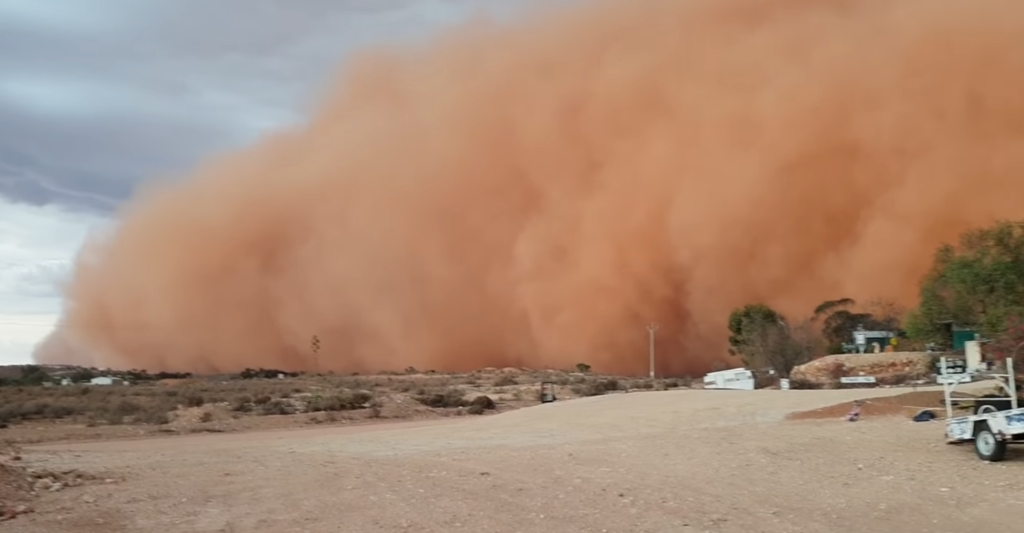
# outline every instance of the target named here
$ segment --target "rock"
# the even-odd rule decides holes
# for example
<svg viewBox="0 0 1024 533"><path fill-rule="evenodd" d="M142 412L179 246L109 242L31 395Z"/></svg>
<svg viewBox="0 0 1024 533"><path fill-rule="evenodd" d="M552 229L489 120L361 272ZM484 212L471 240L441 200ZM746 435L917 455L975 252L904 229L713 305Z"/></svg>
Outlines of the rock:
<svg viewBox="0 0 1024 533"><path fill-rule="evenodd" d="M49 478L43 478L36 481L33 487L34 490L39 491L49 490L53 485L53 481Z"/></svg>
<svg viewBox="0 0 1024 533"><path fill-rule="evenodd" d="M63 489L64 488L63 484L59 483L54 483L49 489L50 492L57 492Z"/></svg>
<svg viewBox="0 0 1024 533"><path fill-rule="evenodd" d="M88 495L84 495L81 500L85 503L90 504L94 503L96 502L96 498L94 496Z"/></svg>
<svg viewBox="0 0 1024 533"><path fill-rule="evenodd" d="M0 514L0 521L12 520L13 519L20 515L26 514L34 512L34 509L25 505L18 505L20 506L4 508Z"/></svg>
<svg viewBox="0 0 1024 533"><path fill-rule="evenodd" d="M918 380L932 372L933 355L922 352L894 352L874 354L841 354L826 356L796 367L791 374L791 379L809 382L824 388L834 388L839 386L839 378L850 376L871 376L876 378L879 385L903 384Z"/></svg>

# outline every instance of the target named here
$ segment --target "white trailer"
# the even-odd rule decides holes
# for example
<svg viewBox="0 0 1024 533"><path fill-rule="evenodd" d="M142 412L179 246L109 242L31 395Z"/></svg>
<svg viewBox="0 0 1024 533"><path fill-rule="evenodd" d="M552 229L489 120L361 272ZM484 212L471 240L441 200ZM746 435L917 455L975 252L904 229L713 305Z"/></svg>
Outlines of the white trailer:
<svg viewBox="0 0 1024 533"><path fill-rule="evenodd" d="M978 457L985 461L996 462L1004 459L1008 444L1024 442L1024 408L1019 408L1017 396L1012 358L1006 358L1006 374L1001 374L976 371L975 376L995 378L1008 396L986 395L980 401L976 400L973 415L954 417L953 406L957 401L951 396L958 384L971 381L972 376L970 372L962 374L945 374L945 358L942 358L942 379L947 417L946 422L946 443L957 444L973 441Z"/></svg>
<svg viewBox="0 0 1024 533"><path fill-rule="evenodd" d="M732 369L708 373L704 378L703 382L705 389L722 389L745 390L754 390L755 386L755 380L752 371L745 368Z"/></svg>

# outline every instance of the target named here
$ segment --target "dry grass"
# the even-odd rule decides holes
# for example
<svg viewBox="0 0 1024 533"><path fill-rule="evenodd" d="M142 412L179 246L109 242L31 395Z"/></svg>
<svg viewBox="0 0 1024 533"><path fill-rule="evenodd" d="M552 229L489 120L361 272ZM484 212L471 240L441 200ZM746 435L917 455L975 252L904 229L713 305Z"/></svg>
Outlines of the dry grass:
<svg viewBox="0 0 1024 533"><path fill-rule="evenodd" d="M384 373L366 376L300 375L278 379L265 378L243 379L238 376L224 376L143 382L126 386L0 386L0 424L54 423L90 427L131 425L136 426L193 425L206 426L255 417L305 415L305 423L330 423L344 420L386 418L415 418L458 415L478 415L532 405L538 401L541 382L553 383L559 400L631 390L665 390L689 385L689 379L635 379L556 371L487 370L463 374L425 373Z"/></svg>

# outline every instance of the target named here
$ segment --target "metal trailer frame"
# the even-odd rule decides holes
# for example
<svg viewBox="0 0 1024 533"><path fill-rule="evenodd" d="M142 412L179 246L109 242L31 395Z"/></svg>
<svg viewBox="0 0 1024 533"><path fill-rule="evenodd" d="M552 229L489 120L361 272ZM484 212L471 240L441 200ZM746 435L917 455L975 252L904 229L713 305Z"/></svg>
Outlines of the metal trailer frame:
<svg viewBox="0 0 1024 533"><path fill-rule="evenodd" d="M1003 460L1009 443L1024 443L1024 408L1019 408L1012 357L1005 360L1006 373L978 372L969 372L962 374L946 374L946 358L942 357L940 365L946 411L946 441L950 444L959 444L973 441L977 455L982 460L994 462ZM1001 411L990 405L982 405L974 415L954 417L952 393L958 385L966 381L957 378L962 375L995 378L1009 397L1003 398L985 398L991 400L1009 400L1011 409Z"/></svg>

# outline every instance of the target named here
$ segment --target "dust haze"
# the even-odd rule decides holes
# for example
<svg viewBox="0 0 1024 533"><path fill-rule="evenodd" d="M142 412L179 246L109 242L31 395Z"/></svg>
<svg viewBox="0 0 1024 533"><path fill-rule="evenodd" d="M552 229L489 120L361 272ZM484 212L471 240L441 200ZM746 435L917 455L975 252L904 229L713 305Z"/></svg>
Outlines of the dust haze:
<svg viewBox="0 0 1024 533"><path fill-rule="evenodd" d="M535 12L512 24L476 19L417 49L369 49L342 67L333 91L302 127L275 133L247 148L212 158L190 175L149 187L122 208L117 228L86 243L66 292L64 324L36 353L37 360L182 371L232 371L247 367L360 371L413 368L456 371L492 366L566 367L586 361L597 371L636 373L647 371L647 322L656 321L660 372L700 372L726 359L726 317L734 306L761 301L799 318L824 299L881 297L912 305L935 246L971 226L1024 215L1024 8L1020 0L845 0L620 0ZM314 334L321 341L318 355L309 346Z"/></svg>

